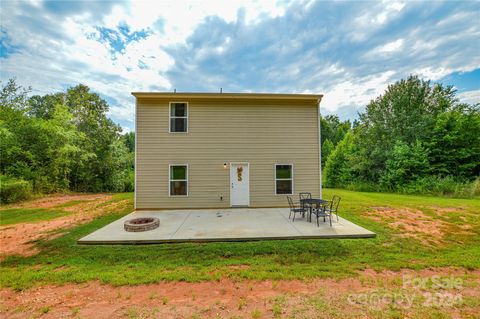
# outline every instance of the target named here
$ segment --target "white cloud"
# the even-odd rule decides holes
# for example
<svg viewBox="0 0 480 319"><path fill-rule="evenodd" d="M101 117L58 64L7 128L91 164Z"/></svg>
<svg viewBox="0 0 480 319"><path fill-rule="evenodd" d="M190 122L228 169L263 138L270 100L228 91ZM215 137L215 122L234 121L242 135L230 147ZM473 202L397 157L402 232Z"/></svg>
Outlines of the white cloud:
<svg viewBox="0 0 480 319"><path fill-rule="evenodd" d="M440 67L427 67L425 68L419 69L413 72L413 74L417 75L422 78L427 79L434 80L438 80L453 72L454 70L448 68Z"/></svg>
<svg viewBox="0 0 480 319"><path fill-rule="evenodd" d="M388 71L381 74L374 75L361 78L351 79L334 85L325 92L321 103L321 107L329 111L333 111L343 106L355 105L359 106L363 106L369 103L370 100L383 93L391 82L391 78L395 73L392 71Z"/></svg>
<svg viewBox="0 0 480 319"><path fill-rule="evenodd" d="M480 90L470 90L472 91L468 91L460 93L458 95L459 100L463 103L474 104L480 103Z"/></svg>
<svg viewBox="0 0 480 319"><path fill-rule="evenodd" d="M354 19L353 24L355 27L350 34L351 38L354 42L368 41L367 34L381 27L400 13L406 5L402 2L384 0L382 3L378 2L368 2L368 9L363 12L357 17Z"/></svg>
<svg viewBox="0 0 480 319"><path fill-rule="evenodd" d="M104 25L109 28L113 29L121 23L125 23L134 30L140 30L150 28L157 22L164 28L158 32L163 45L170 45L184 42L193 32L198 25L203 22L206 17L213 16L217 16L229 23L237 21L239 10L244 10L244 19L247 24L255 23L267 18L278 17L284 15L285 11L284 5L280 2L270 0L260 1L245 1L235 0L231 1L215 0L206 1L186 0L178 0L174 1L134 1L123 7L119 6L115 7L111 14L104 18Z"/></svg>
<svg viewBox="0 0 480 319"><path fill-rule="evenodd" d="M369 60L376 61L380 57L385 57L392 56L400 51L404 46L404 40L402 39L396 39L398 40L391 41L382 45L380 45L365 53L362 57L363 58Z"/></svg>
<svg viewBox="0 0 480 319"><path fill-rule="evenodd" d="M389 8L395 11L401 11L405 6L405 2L400 2L388 1L384 1L384 3L387 3L387 8Z"/></svg>
<svg viewBox="0 0 480 319"><path fill-rule="evenodd" d="M405 3L399 2L387 1L383 1L384 6L385 4L385 9L373 19L372 20L373 23L378 24L382 24L386 22L388 18L392 16L394 14L401 11L405 5Z"/></svg>
<svg viewBox="0 0 480 319"><path fill-rule="evenodd" d="M62 89L65 84L72 85L84 83L96 91L115 100L118 104L112 106L110 112L112 117L125 121L133 121L133 100L129 95L131 91L171 90L172 86L166 73L175 65L175 59L165 49L183 43L208 16L217 16L227 22L236 22L241 16L246 24L255 24L267 18L282 16L285 12L283 3L272 1L194 1L133 1L126 3L113 4L111 11L99 20L93 17L94 13L89 11L75 12L69 16L58 17L44 10L42 1L32 0L36 11L26 10L21 2L9 2L2 6L2 28L5 28L15 44L20 45L25 49L2 62L2 80L16 75L19 84L32 86L38 90L34 93L41 94L49 93ZM145 38L127 43L122 51L113 53L109 44L98 41L100 34L97 27L102 27L117 31L118 25L126 25L132 31L145 30L150 34ZM219 54L224 53L232 39L227 37L225 43L211 50ZM125 42L126 36L118 33L117 40ZM24 21L31 21L33 25L27 26ZM238 14L243 10L243 16ZM57 32L59 36L52 35Z"/></svg>
<svg viewBox="0 0 480 319"><path fill-rule="evenodd" d="M111 107L110 106L109 114L111 115L115 115L115 117L124 121L129 122L133 125L135 117L135 112L134 108L129 107L125 107L125 105L116 105ZM128 99L126 99L127 105L134 103L134 98L132 97Z"/></svg>
<svg viewBox="0 0 480 319"><path fill-rule="evenodd" d="M1 25L18 51L2 59L1 81L16 76L19 84L32 86L37 94L51 93L82 82L112 100L110 116L127 127L133 128L134 100L130 95L131 91L187 90L216 91L221 87L240 92L303 92L326 93L321 107L332 112L350 107L358 109L383 92L388 84L414 73L426 79L438 80L453 72L468 72L480 67L477 41L480 31L475 10L470 10L468 1L447 5L452 14L435 16L440 10L432 10L431 6L441 7L443 3L425 4L418 2L385 1L381 2L326 2L304 1L300 2L268 1L199 1L193 0L163 1L99 2L103 9L97 12L92 2L70 2L81 9L74 9L69 5L59 13L48 10L42 1L31 0L31 3L10 1L2 2ZM102 41L102 34L99 28L108 28L122 45L122 51L113 51L109 42ZM127 26L130 32L143 31L145 36L129 42L130 38L118 30L119 26ZM466 100L478 99L479 94L477 90L462 93L458 96Z"/></svg>
<svg viewBox="0 0 480 319"><path fill-rule="evenodd" d="M379 47L374 50L380 53L391 53L397 51L403 46L404 41L403 39L400 39L393 41Z"/></svg>

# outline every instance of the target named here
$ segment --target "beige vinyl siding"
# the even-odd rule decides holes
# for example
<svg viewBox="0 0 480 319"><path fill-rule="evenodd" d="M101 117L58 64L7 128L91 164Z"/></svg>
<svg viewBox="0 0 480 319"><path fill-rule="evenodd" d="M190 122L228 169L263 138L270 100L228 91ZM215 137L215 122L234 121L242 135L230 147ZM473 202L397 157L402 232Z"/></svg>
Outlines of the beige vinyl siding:
<svg viewBox="0 0 480 319"><path fill-rule="evenodd" d="M148 99L137 99L137 110L136 209L193 208L230 207L230 176L229 165L224 169L223 163L248 162L250 171L250 207L266 207L287 206L286 195L275 195L275 163L292 163L294 170L294 193L307 191L312 192L313 196L319 196L319 165L317 103L313 100L289 101L221 100L189 99L188 133L180 134L169 134L169 103L176 100ZM169 164L188 164L188 197L169 197ZM186 101L180 97L178 101Z"/></svg>

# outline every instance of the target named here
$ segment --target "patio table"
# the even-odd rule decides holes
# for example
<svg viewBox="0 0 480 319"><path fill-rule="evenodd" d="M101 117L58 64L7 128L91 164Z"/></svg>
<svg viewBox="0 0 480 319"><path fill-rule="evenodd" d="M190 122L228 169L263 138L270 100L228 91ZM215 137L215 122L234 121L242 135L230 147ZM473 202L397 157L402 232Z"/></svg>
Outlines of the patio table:
<svg viewBox="0 0 480 319"><path fill-rule="evenodd" d="M312 207L315 206L320 206L320 205L325 203L329 203L331 201L321 199L313 198L306 198L300 200L301 205L304 206L305 204L309 206L309 216L310 220L309 221L311 222Z"/></svg>

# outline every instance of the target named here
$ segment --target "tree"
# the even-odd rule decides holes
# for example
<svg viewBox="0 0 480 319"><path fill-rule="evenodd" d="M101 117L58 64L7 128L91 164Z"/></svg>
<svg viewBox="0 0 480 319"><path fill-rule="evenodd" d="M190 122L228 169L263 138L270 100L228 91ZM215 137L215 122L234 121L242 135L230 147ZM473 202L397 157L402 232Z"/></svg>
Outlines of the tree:
<svg viewBox="0 0 480 319"><path fill-rule="evenodd" d="M393 149L389 155L386 164L386 169L379 182L386 188L395 190L404 185L406 185L424 176L428 173L429 166L427 152L420 142L417 140L414 144L409 145L402 141L397 140Z"/></svg>
<svg viewBox="0 0 480 319"><path fill-rule="evenodd" d="M328 158L335 148L332 142L328 139L324 141L324 142L321 149L322 158L322 167L325 167L325 164Z"/></svg>
<svg viewBox="0 0 480 319"><path fill-rule="evenodd" d="M28 97L29 91L17 85L14 80L10 80L0 90L0 150L2 158L0 165L1 175L5 175L7 180L26 180L33 185L33 189L38 192L62 191L67 189L79 191L122 191L128 183L128 190L132 190L133 180L132 176L134 155L129 151L123 138L120 134L121 129L107 117L108 104L95 93L90 92L88 87L81 85L68 89L67 92L60 92L48 95ZM133 134L129 141L135 140Z"/></svg>
<svg viewBox="0 0 480 319"><path fill-rule="evenodd" d="M320 118L322 145L327 139L335 146L342 140L346 133L350 130L351 126L350 121L340 121L339 117L335 115L328 115Z"/></svg>
<svg viewBox="0 0 480 319"><path fill-rule="evenodd" d="M130 132L123 135L123 136L125 144L130 152L134 152L135 150L135 132Z"/></svg>
<svg viewBox="0 0 480 319"><path fill-rule="evenodd" d="M29 149L32 144L36 143L39 136L38 132L38 127L32 119L25 116L28 105L28 94L31 89L25 89L17 85L14 79L10 79L2 88L0 92L0 129L1 137L0 150L2 158L0 165L1 174L10 175L31 180L36 173L34 169L36 165L37 161L35 154Z"/></svg>
<svg viewBox="0 0 480 319"><path fill-rule="evenodd" d="M334 148L344 137L347 132L351 129L351 125L349 121L340 121L339 116L332 115L328 115L320 118L321 124L321 131L322 153L322 167L324 167L329 155L330 155Z"/></svg>
<svg viewBox="0 0 480 319"><path fill-rule="evenodd" d="M325 176L325 181L326 187L344 187L353 180L352 177L352 171L351 167L352 157L351 157L354 152L354 148L355 138L352 132L348 132L345 136L343 140L337 145L327 160L324 172Z"/></svg>
<svg viewBox="0 0 480 319"><path fill-rule="evenodd" d="M387 160L398 140L412 146L418 140L422 142L428 140L437 117L448 110L453 109L456 104L455 91L452 87L445 87L439 84L432 84L428 81L421 80L415 76L411 76L405 80L401 80L389 86L385 93L369 103L366 108L365 113L360 114L359 123L356 128L360 153L356 155L363 162L358 167L365 180L377 184L385 172Z"/></svg>
<svg viewBox="0 0 480 319"><path fill-rule="evenodd" d="M368 104L366 110L354 124L351 135L347 134L344 140L337 145L325 164L326 186L345 187L353 185L365 185L372 189L403 190L407 188L411 190L427 189L430 182L445 179L445 185L478 178L480 171L480 113L478 104L473 106L458 103L454 88L421 80L417 77L413 76L403 80L389 86L386 92ZM326 123L325 133L328 137L330 123ZM324 147L328 150L329 146L325 143ZM423 185L414 186L417 182Z"/></svg>
<svg viewBox="0 0 480 319"><path fill-rule="evenodd" d="M90 92L88 87L81 84L67 90L64 100L70 112L73 116L73 120L79 132L83 133L85 137L78 146L88 154L94 154L85 161L77 163L72 170L73 188L80 191L88 191L92 192L105 191L109 189L107 184L112 185L111 182L105 183L111 180L116 173L109 165L112 163L111 156L114 149L110 146L120 138L120 127L114 123L106 116L109 108L107 102L101 98L98 94Z"/></svg>
<svg viewBox="0 0 480 319"><path fill-rule="evenodd" d="M480 175L480 104L471 106L466 104L460 104L455 109L440 114L437 118L430 137L426 142L430 155L429 159L431 167L430 170L432 174L444 177L449 175L453 176L457 179L473 179Z"/></svg>
<svg viewBox="0 0 480 319"><path fill-rule="evenodd" d="M46 119L51 119L54 115L57 105L65 105L65 93L56 93L42 96L36 95L29 98L28 102L29 106L28 111L28 115L34 117Z"/></svg>
<svg viewBox="0 0 480 319"><path fill-rule="evenodd" d="M45 171L44 173L51 185L51 190L59 191L71 188L70 187L71 173L74 166L93 157L93 154L84 154L87 152L78 146L85 137L84 134L77 131L72 121L73 116L69 113L67 107L62 104L55 104L50 119L40 121L43 132L46 138L42 146L46 155L43 164Z"/></svg>
<svg viewBox="0 0 480 319"><path fill-rule="evenodd" d="M428 137L438 115L452 108L456 104L455 91L451 86L444 87L442 84L432 84L428 81L421 80L416 76L411 76L405 80L401 80L392 85L389 85L387 90L384 94L373 100L367 105L365 113L360 114L360 121L367 129L368 133L372 139L387 144L392 147L397 139L406 143L413 144L417 139L424 140Z"/></svg>
<svg viewBox="0 0 480 319"><path fill-rule="evenodd" d="M4 85L0 91L0 106L2 113L10 110L20 111L24 111L28 105L27 101L28 99L28 95L31 90L30 88L23 88L17 85L15 79L9 79L6 85Z"/></svg>

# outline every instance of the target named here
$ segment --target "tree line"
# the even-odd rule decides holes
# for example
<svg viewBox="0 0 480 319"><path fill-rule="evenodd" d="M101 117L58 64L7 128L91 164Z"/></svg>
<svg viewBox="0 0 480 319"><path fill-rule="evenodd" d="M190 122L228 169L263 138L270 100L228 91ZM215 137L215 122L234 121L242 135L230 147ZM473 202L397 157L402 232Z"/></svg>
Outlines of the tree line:
<svg viewBox="0 0 480 319"><path fill-rule="evenodd" d="M453 87L422 80L414 75L389 86L385 93L369 103L365 111L359 114L359 119L350 126L350 122L340 123L336 117L334 122L327 117L322 123L326 126L325 131L332 129L336 134L329 133L325 135L322 128L324 163L324 184L328 187L346 188L354 190L451 195L466 197L480 195L480 104L471 105L459 102ZM337 136L342 136L340 142Z"/></svg>
<svg viewBox="0 0 480 319"><path fill-rule="evenodd" d="M0 97L0 165L2 202L11 202L29 197L33 193L47 193L68 191L89 192L110 192L133 191L134 183L134 133L121 134L121 128L107 117L108 103L86 86L80 84L65 91L52 94L28 96L31 90L18 86L12 78L1 88Z"/></svg>
<svg viewBox="0 0 480 319"><path fill-rule="evenodd" d="M408 193L442 194L468 197L480 195L480 104L471 105L459 102L453 87L436 84L412 76L389 86L385 93L370 102L354 122L342 121L335 115L321 117L322 162L324 186L365 191L382 191ZM19 87L13 79L2 85L0 93L0 183L2 203L28 198L33 193L46 193L70 191L87 192L111 192L134 191L134 161L135 133L122 134L121 128L107 117L109 104L86 86L81 84L61 92L43 95L30 95L31 89Z"/></svg>

